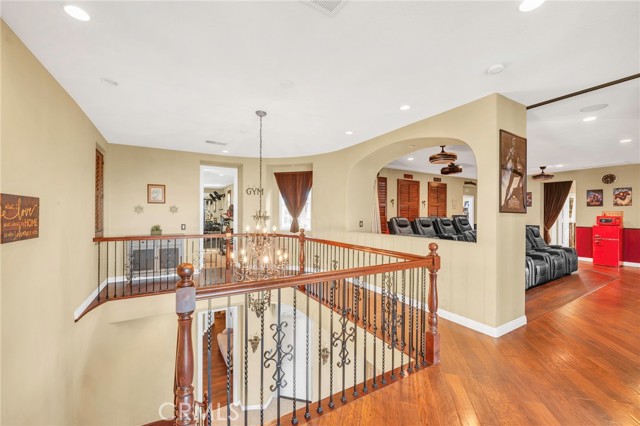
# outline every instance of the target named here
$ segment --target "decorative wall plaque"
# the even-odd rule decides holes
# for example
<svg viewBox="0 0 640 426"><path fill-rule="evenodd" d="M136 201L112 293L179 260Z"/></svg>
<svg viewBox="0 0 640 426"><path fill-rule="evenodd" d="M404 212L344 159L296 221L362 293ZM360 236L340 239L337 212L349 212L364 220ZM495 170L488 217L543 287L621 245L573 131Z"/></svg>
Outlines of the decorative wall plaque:
<svg viewBox="0 0 640 426"><path fill-rule="evenodd" d="M0 194L0 236L1 234L0 243L4 244L27 239L38 238L39 234L39 198L8 194Z"/></svg>

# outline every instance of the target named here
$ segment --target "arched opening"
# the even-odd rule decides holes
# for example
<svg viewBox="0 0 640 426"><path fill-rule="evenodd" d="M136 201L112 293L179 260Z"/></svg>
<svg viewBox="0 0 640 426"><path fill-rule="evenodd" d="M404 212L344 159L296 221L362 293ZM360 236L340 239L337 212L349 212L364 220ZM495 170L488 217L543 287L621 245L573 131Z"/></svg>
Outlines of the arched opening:
<svg viewBox="0 0 640 426"><path fill-rule="evenodd" d="M399 235L417 235L431 238L470 242L476 242L477 238L475 218L477 205L477 163L472 148L463 143L458 145L445 145L446 151L455 154L456 159L448 164L435 164L430 162L430 157L441 152L443 148L439 146L423 148L399 157L386 164L377 174L377 202L380 219L380 228L374 231Z"/></svg>

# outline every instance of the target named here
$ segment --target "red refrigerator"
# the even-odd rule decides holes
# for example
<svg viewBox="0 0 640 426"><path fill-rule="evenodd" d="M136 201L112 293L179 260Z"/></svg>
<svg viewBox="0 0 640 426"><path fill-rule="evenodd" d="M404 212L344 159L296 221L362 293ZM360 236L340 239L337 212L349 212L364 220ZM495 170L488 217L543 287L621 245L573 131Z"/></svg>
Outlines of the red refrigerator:
<svg viewBox="0 0 640 426"><path fill-rule="evenodd" d="M593 264L598 265L618 267L622 266L622 227L620 222L610 217L600 217L597 218L597 224L592 228L593 236Z"/></svg>

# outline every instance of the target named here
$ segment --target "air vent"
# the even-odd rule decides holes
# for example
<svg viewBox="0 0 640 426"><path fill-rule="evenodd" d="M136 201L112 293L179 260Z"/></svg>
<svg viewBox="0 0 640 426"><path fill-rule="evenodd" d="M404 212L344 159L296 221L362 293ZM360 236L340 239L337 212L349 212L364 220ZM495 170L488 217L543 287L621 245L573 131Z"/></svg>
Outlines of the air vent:
<svg viewBox="0 0 640 426"><path fill-rule="evenodd" d="M301 0L302 2L319 11L329 16L335 16L338 12L344 5L346 2L346 0Z"/></svg>
<svg viewBox="0 0 640 426"><path fill-rule="evenodd" d="M227 143L215 141L209 140L204 141L209 144L221 146L226 146L227 144Z"/></svg>

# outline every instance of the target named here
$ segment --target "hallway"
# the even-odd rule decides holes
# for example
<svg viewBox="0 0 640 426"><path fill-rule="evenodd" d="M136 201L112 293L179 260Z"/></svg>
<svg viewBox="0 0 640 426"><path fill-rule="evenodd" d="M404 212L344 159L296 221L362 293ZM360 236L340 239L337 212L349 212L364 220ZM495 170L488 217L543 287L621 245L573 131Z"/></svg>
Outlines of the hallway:
<svg viewBox="0 0 640 426"><path fill-rule="evenodd" d="M367 397L360 399L310 422L315 425L347 424L352 425L448 425L469 424L492 425L586 425L614 424L627 425L640 423L640 303L640 269L628 267L617 270L580 262L580 272L548 287L543 286L527 297L528 324L497 340L445 320L440 320L441 346L441 364L410 376ZM547 312L543 307L545 298L548 305L557 308Z"/></svg>

